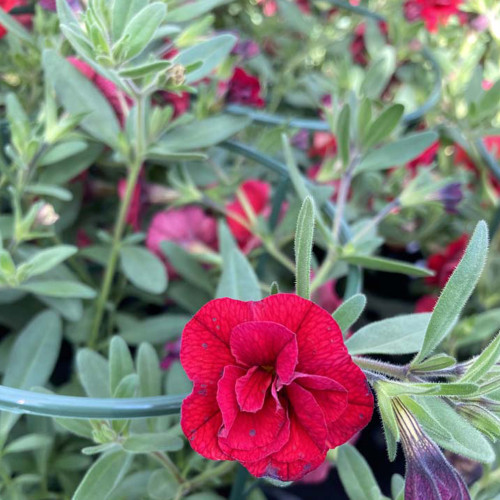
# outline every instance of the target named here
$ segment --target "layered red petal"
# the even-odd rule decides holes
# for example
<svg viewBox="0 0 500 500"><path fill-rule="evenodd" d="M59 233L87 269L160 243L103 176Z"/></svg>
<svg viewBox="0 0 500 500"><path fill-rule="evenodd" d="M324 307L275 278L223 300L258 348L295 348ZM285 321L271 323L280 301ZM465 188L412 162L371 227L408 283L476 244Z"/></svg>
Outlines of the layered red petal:
<svg viewBox="0 0 500 500"><path fill-rule="evenodd" d="M250 321L236 326L231 333L230 342L231 351L237 362L246 367L259 366L275 369L281 382L287 383L291 380L297 363L298 352L296 338L294 333L282 325L271 321Z"/></svg>
<svg viewBox="0 0 500 500"><path fill-rule="evenodd" d="M238 405L242 411L251 412L255 412L261 409L263 406L265 398L272 380L272 374L256 366L252 368L243 376L236 381L235 389Z"/></svg>
<svg viewBox="0 0 500 500"><path fill-rule="evenodd" d="M236 383L241 375L242 369L234 366L228 366L224 371L224 375L218 384L217 399L222 413L224 426L220 429L218 441L221 449L230 457L241 461L254 460L259 460L279 450L289 440L289 424L286 411L277 405L275 400L269 395L265 400L262 408L256 412L247 412L239 410L236 394Z"/></svg>
<svg viewBox="0 0 500 500"><path fill-rule="evenodd" d="M222 416L216 399L217 387L215 384L207 384L195 383L192 392L188 397L184 399L181 410L181 426L193 449L205 457L214 460L223 460L228 459L227 455L223 453L219 445L217 435L222 423Z"/></svg>
<svg viewBox="0 0 500 500"><path fill-rule="evenodd" d="M214 300L203 306L187 324L184 328L180 353L181 363L188 376L192 381L207 382L215 382L222 376L222 372L225 366L235 364L235 360L229 348L229 340L232 329L239 324L252 319L249 303L224 298Z"/></svg>

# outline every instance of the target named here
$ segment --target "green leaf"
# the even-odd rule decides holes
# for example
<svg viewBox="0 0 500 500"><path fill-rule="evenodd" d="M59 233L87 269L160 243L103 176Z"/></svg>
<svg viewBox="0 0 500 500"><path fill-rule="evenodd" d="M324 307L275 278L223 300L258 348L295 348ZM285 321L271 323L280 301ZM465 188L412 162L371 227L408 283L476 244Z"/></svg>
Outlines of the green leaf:
<svg viewBox="0 0 500 500"><path fill-rule="evenodd" d="M223 297L227 297L239 300L260 300L262 297L258 281L254 271L247 259L238 248L227 226L224 222L220 222L219 227L219 240L220 248L224 265L216 294L218 298Z"/></svg>
<svg viewBox="0 0 500 500"><path fill-rule="evenodd" d="M57 97L68 112L73 115L86 114L81 123L82 128L92 136L108 145L114 149L118 149L118 137L120 133L120 126L114 111L102 93L83 75L67 61L53 50L45 50L43 53L42 62L46 79L55 89Z"/></svg>
<svg viewBox="0 0 500 500"><path fill-rule="evenodd" d="M151 453L157 451L175 452L182 449L184 444L183 440L177 436L170 435L167 433L147 433L143 434L131 434L123 443L124 450L133 453Z"/></svg>
<svg viewBox="0 0 500 500"><path fill-rule="evenodd" d="M69 245L59 245L38 252L26 262L19 267L18 272L23 273L25 279L45 273L58 265L73 255L77 253L78 249L77 247Z"/></svg>
<svg viewBox="0 0 500 500"><path fill-rule="evenodd" d="M360 317L366 305L366 296L362 294L356 294L339 306L333 314L333 318L338 324L341 330L345 335L349 329Z"/></svg>
<svg viewBox="0 0 500 500"><path fill-rule="evenodd" d="M251 122L250 118L230 115L221 115L195 121L188 124L177 127L167 134L152 150L152 154L159 154L163 152L173 153L180 151L188 151L196 149L211 147L229 138L245 128Z"/></svg>
<svg viewBox="0 0 500 500"><path fill-rule="evenodd" d="M166 71L171 65L170 61L166 60L164 61L153 61L140 64L123 68L119 71L119 75L124 78L133 78L131 79L143 78L150 75L156 75Z"/></svg>
<svg viewBox="0 0 500 500"><path fill-rule="evenodd" d="M346 345L351 355L370 354L406 354L416 352L421 348L427 327L429 323L431 315L430 313L419 313L421 314L402 315L380 321L374 322L359 330L352 336L346 340Z"/></svg>
<svg viewBox="0 0 500 500"><path fill-rule="evenodd" d="M136 397L138 391L139 385L139 379L138 374L132 373L122 378L112 393L112 398L131 398Z"/></svg>
<svg viewBox="0 0 500 500"><path fill-rule="evenodd" d="M486 91L477 104L476 113L480 118L487 116L491 114L493 116L500 100L500 80L497 80L495 84L487 91Z"/></svg>
<svg viewBox="0 0 500 500"><path fill-rule="evenodd" d="M274 280L271 284L270 289L270 295L278 294L280 293L279 284L275 281Z"/></svg>
<svg viewBox="0 0 500 500"><path fill-rule="evenodd" d="M345 261L351 264L358 265L367 269L403 274L416 277L424 277L433 276L433 272L427 269L399 261L380 257L352 254L347 254L340 257Z"/></svg>
<svg viewBox="0 0 500 500"><path fill-rule="evenodd" d="M429 358L424 361L418 365L418 370L411 370L415 373L422 372L426 372L440 370L450 367L456 364L456 359L446 354L440 353Z"/></svg>
<svg viewBox="0 0 500 500"><path fill-rule="evenodd" d="M427 412L420 404L410 397L406 396L399 396L400 400L407 409L412 413L422 426L426 430L430 429L433 435L437 435L444 439L451 439L451 435L447 429L438 421L429 414Z"/></svg>
<svg viewBox="0 0 500 500"><path fill-rule="evenodd" d="M400 104L394 104L382 112L369 126L363 141L363 146L366 150L377 144L390 135L400 122L404 112L404 106Z"/></svg>
<svg viewBox="0 0 500 500"><path fill-rule="evenodd" d="M364 80L361 86L361 91L364 96L373 99L379 98L382 93L386 88L390 80L394 73L396 66L396 56L394 48L386 46L380 53L379 57L371 63L366 72Z"/></svg>
<svg viewBox="0 0 500 500"><path fill-rule="evenodd" d="M58 200L65 201L70 201L74 198L72 192L67 189L57 186L41 184L33 184L25 187L25 192L41 197L52 197Z"/></svg>
<svg viewBox="0 0 500 500"><path fill-rule="evenodd" d="M43 386L48 380L55 366L59 354L62 338L62 324L59 316L52 311L45 311L35 316L24 328L19 334L9 354L7 365L4 372L3 385L10 387L22 389L30 389L35 386ZM0 417L0 434L6 436L19 418L19 414L1 412Z"/></svg>
<svg viewBox="0 0 500 500"><path fill-rule="evenodd" d="M310 286L311 264L314 233L315 209L313 200L309 196L304 199L298 218L295 239L296 282L296 294L308 300L310 299Z"/></svg>
<svg viewBox="0 0 500 500"><path fill-rule="evenodd" d="M45 166L60 162L74 156L78 155L87 149L87 143L80 140L73 140L75 141L62 142L55 144L42 156L38 162L38 166Z"/></svg>
<svg viewBox="0 0 500 500"><path fill-rule="evenodd" d="M170 340L179 338L185 325L189 321L190 316L181 314L167 313L169 314L159 315L139 322L134 326L128 327L120 331L119 334L126 342L132 345L138 345L142 342L154 344L162 344Z"/></svg>
<svg viewBox="0 0 500 500"><path fill-rule="evenodd" d="M464 375L460 380L462 382L477 382L496 364L500 357L500 333L495 338L474 361L469 367Z"/></svg>
<svg viewBox="0 0 500 500"><path fill-rule="evenodd" d="M27 451L31 452L35 450L49 446L52 442L53 438L50 436L42 434L28 434L17 439L9 443L5 448L3 453L5 454L12 453L27 452Z"/></svg>
<svg viewBox="0 0 500 500"><path fill-rule="evenodd" d="M484 463L491 463L495 458L495 454L491 446L483 435L471 424L457 413L450 405L440 398L428 398L418 397L418 402L434 420L445 423L447 431L451 434L451 438L447 439L443 439L440 435L435 434L432 429L428 428L426 430L431 438L435 440L442 447L451 451L478 461Z"/></svg>
<svg viewBox="0 0 500 500"><path fill-rule="evenodd" d="M196 0L186 5L182 5L168 12L166 21L170 23L182 23L203 15L220 6L228 3L232 0Z"/></svg>
<svg viewBox="0 0 500 500"><path fill-rule="evenodd" d="M410 134L398 140L367 153L356 169L355 173L359 173L367 171L381 170L405 164L415 158L428 148L439 138L436 132L428 131Z"/></svg>
<svg viewBox="0 0 500 500"><path fill-rule="evenodd" d="M350 131L351 109L349 105L345 104L340 112L338 119L337 126L337 134L339 149L340 156L342 160L343 166L346 168L349 162L350 150Z"/></svg>
<svg viewBox="0 0 500 500"><path fill-rule="evenodd" d="M166 270L164 265L158 257L145 248L133 246L125 246L120 249L121 265L122 269L127 278L138 288L147 292L155 294L161 294L166 290L168 282Z"/></svg>
<svg viewBox="0 0 500 500"><path fill-rule="evenodd" d="M135 15L139 13L144 6L144 0L114 0L112 10L112 37L116 42L121 36L125 28L129 22Z"/></svg>
<svg viewBox="0 0 500 500"><path fill-rule="evenodd" d="M158 29L166 15L166 5L161 2L154 2L146 6L133 16L127 24L120 39L113 48L113 53L122 55L126 59L131 59L140 54L152 40L157 29Z"/></svg>
<svg viewBox="0 0 500 500"><path fill-rule="evenodd" d="M437 396L469 396L475 394L479 388L478 385L470 383L405 383L390 381L392 382L383 382L384 391L388 396L393 397L404 395Z"/></svg>
<svg viewBox="0 0 500 500"><path fill-rule="evenodd" d="M139 376L140 386L140 397L146 397L162 395L161 386L162 377L159 360L156 352L152 346L143 342L139 347L136 360L137 372Z"/></svg>
<svg viewBox="0 0 500 500"><path fill-rule="evenodd" d="M346 444L338 448L337 467L342 484L350 500L381 500L382 494L371 469L361 454L352 445Z"/></svg>
<svg viewBox="0 0 500 500"><path fill-rule="evenodd" d="M85 348L78 351L76 361L79 379L88 396L98 398L111 398L109 379L109 370L108 361L101 355L87 348Z"/></svg>
<svg viewBox="0 0 500 500"><path fill-rule="evenodd" d="M192 389L192 382L188 378L182 366L179 361L174 361L170 367L168 371L166 387L167 392L169 395L186 394L190 393Z"/></svg>
<svg viewBox="0 0 500 500"><path fill-rule="evenodd" d="M48 380L53 370L58 357L62 338L62 324L59 316L51 311L45 311L35 316L25 328L19 333L10 353L2 385L22 389L30 389L35 386L43 386Z"/></svg>
<svg viewBox="0 0 500 500"><path fill-rule="evenodd" d="M39 295L60 298L72 298L91 299L96 296L96 292L91 288L86 285L77 282L61 280L47 280L43 281L35 281L24 283L16 288Z"/></svg>
<svg viewBox="0 0 500 500"><path fill-rule="evenodd" d="M426 333L422 348L412 363L413 367L431 354L444 338L448 335L455 325L463 308L471 295L479 279L485 264L488 250L488 229L485 222L481 220L476 227L462 259L448 281L433 311Z"/></svg>
<svg viewBox="0 0 500 500"><path fill-rule="evenodd" d="M151 474L148 484L147 491L149 497L155 500L173 500L178 492L178 484L169 472L164 468L158 469Z"/></svg>
<svg viewBox="0 0 500 500"><path fill-rule="evenodd" d="M400 436L399 429L391 399L384 391L384 385L376 382L375 387L377 398L377 403L382 422L389 460L394 462L397 452L397 442Z"/></svg>
<svg viewBox="0 0 500 500"><path fill-rule="evenodd" d="M2 8L0 8L0 25L7 29L7 31L16 36L22 40L32 45L35 45L34 38L25 28Z"/></svg>
<svg viewBox="0 0 500 500"><path fill-rule="evenodd" d="M123 378L130 374L134 373L134 363L128 347L125 341L120 336L113 336L109 346L109 371L110 393L114 394L116 389Z"/></svg>
<svg viewBox="0 0 500 500"><path fill-rule="evenodd" d="M122 451L118 451L113 453L109 453L99 458L87 472L71 500L88 500L105 499L121 481L129 466L131 458L128 454Z"/></svg>
<svg viewBox="0 0 500 500"><path fill-rule="evenodd" d="M84 420L79 419L63 418L54 418L56 424L60 426L64 429L78 436L88 439L92 439L92 428L89 422Z"/></svg>
<svg viewBox="0 0 500 500"><path fill-rule="evenodd" d="M186 67L190 66L201 61L201 66L186 75L186 85L202 79L207 76L220 64L227 58L237 41L235 36L228 34L222 34L204 42L198 44L192 47L182 50L173 60L173 64L180 64Z"/></svg>
<svg viewBox="0 0 500 500"><path fill-rule="evenodd" d="M161 249L167 258L169 263L174 267L178 274L188 282L206 291L213 296L214 288L207 272L199 262L182 247L170 241L165 241L160 244Z"/></svg>

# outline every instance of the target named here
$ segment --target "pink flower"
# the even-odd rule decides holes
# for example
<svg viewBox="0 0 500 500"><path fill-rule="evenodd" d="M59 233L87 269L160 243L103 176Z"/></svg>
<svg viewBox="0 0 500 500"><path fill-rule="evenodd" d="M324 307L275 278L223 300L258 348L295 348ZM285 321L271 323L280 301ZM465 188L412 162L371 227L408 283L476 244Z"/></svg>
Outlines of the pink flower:
<svg viewBox="0 0 500 500"><path fill-rule="evenodd" d="M204 247L215 249L217 240L216 231L216 222L214 218L208 215L200 208L196 206L184 206L186 207L176 208L160 212L155 215L152 220L147 233L146 244L147 248L165 261L165 257L161 249L160 244L164 241L171 241L189 251L193 251ZM169 272L175 276L173 269L169 268Z"/></svg>
<svg viewBox="0 0 500 500"><path fill-rule="evenodd" d="M438 297L434 295L424 295L418 299L415 305L415 313L424 313L433 311L438 299Z"/></svg>

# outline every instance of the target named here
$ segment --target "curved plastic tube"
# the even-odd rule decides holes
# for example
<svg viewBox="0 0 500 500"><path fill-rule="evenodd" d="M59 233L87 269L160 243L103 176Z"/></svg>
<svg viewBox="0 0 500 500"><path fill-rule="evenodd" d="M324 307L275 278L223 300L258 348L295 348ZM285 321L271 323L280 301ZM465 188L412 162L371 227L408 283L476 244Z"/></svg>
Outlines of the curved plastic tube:
<svg viewBox="0 0 500 500"><path fill-rule="evenodd" d="M178 413L182 402L186 395L119 399L76 397L34 392L0 386L0 410L16 413L27 414L50 417L86 419L131 419L161 416Z"/></svg>

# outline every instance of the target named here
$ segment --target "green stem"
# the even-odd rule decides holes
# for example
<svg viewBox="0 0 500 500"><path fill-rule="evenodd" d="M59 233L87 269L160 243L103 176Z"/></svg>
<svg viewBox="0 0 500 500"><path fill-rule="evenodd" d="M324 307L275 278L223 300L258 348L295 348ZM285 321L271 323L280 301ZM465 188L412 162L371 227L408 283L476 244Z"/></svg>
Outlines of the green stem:
<svg viewBox="0 0 500 500"><path fill-rule="evenodd" d="M115 226L111 250L104 277L102 287L96 302L96 310L88 342L90 348L94 348L99 336L99 332L110 293L117 265L126 223L126 218L133 195L139 176L145 153L145 104L143 95L136 94L137 118L137 140L134 150L134 156L128 172L125 194L121 202L119 211Z"/></svg>
<svg viewBox="0 0 500 500"><path fill-rule="evenodd" d="M226 461L214 467L206 470L197 476L181 485L180 486L175 499L179 499L194 490L204 486L208 482L210 482L214 479L223 476L232 470L236 463L233 461Z"/></svg>
<svg viewBox="0 0 500 500"><path fill-rule="evenodd" d="M363 370L369 370L378 373L384 374L394 378L401 379L406 379L408 372L408 367L406 366L396 365L384 362L379 361L369 358L363 357L353 356L353 361Z"/></svg>
<svg viewBox="0 0 500 500"><path fill-rule="evenodd" d="M181 486L185 481L181 475L177 467L167 455L161 452L152 452L152 456L162 464L172 475Z"/></svg>

